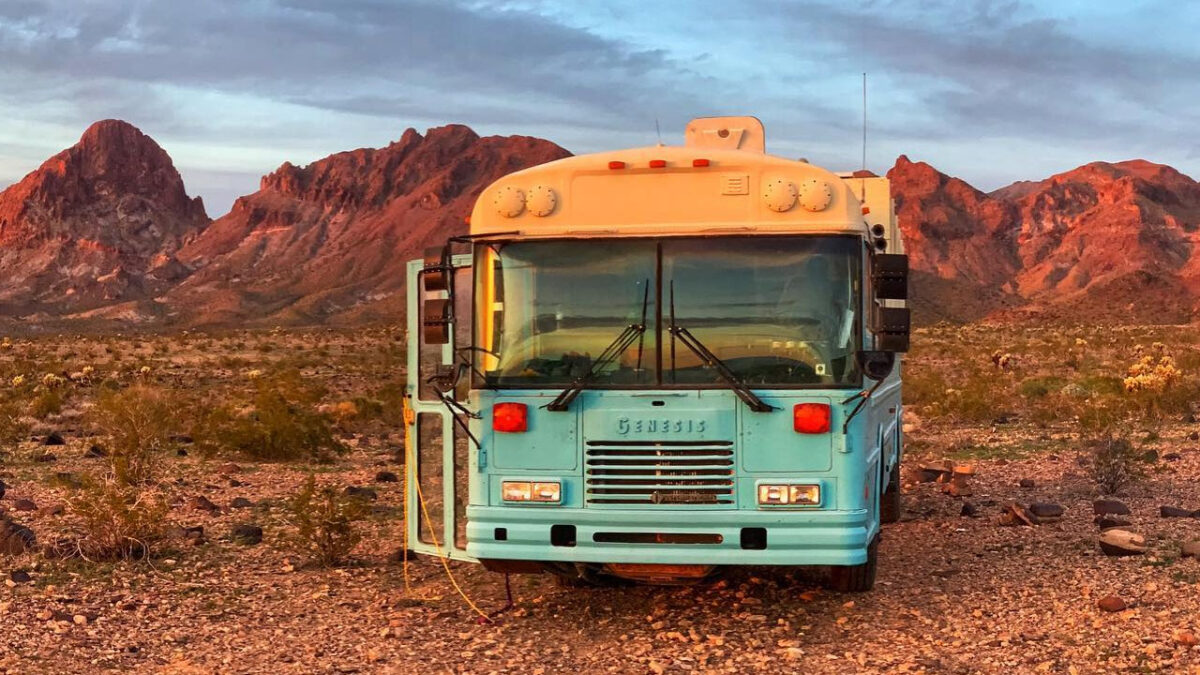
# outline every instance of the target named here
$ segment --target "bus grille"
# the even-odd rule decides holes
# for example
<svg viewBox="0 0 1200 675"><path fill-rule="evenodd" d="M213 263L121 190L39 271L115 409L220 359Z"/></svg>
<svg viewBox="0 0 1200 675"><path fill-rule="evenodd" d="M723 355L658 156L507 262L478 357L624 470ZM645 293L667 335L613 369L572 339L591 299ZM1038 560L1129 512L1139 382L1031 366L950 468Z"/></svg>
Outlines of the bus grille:
<svg viewBox="0 0 1200 675"><path fill-rule="evenodd" d="M729 441L588 441L586 452L587 503L594 505L731 505L735 503L735 473L733 443Z"/></svg>

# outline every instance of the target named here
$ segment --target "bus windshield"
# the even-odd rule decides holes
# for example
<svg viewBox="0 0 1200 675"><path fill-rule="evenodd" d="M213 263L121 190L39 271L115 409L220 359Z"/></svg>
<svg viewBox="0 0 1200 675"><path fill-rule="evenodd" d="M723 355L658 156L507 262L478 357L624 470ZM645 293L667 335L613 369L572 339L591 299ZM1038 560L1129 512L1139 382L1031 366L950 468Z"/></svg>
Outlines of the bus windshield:
<svg viewBox="0 0 1200 675"><path fill-rule="evenodd" d="M620 355L590 377L588 387L728 387L715 368L679 342L672 327L685 329L745 383L758 387L858 386L860 379L853 356L861 343L861 239L842 236L765 237L534 241L480 244L476 257L477 339L480 370L490 386L549 387L568 385L592 369L593 361L630 326L644 329Z"/></svg>

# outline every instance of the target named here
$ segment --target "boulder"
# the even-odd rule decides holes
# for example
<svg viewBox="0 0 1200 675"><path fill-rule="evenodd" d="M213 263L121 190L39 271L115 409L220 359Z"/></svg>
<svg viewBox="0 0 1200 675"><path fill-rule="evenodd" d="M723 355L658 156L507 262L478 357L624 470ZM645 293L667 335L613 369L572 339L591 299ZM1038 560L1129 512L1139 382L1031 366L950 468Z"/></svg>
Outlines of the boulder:
<svg viewBox="0 0 1200 675"><path fill-rule="evenodd" d="M256 545L262 542L263 536L263 531L261 527L251 524L241 524L234 527L231 534L232 540L236 543L244 545Z"/></svg>
<svg viewBox="0 0 1200 675"><path fill-rule="evenodd" d="M1140 535L1123 529L1113 528L1102 532L1099 539L1099 546L1106 555L1115 557L1137 555L1144 554L1147 550L1145 539Z"/></svg>
<svg viewBox="0 0 1200 675"><path fill-rule="evenodd" d="M1093 510L1095 515L1103 516L1104 515L1130 515L1132 511L1123 503L1114 499L1101 499L1093 502Z"/></svg>
<svg viewBox="0 0 1200 675"><path fill-rule="evenodd" d="M1120 597L1111 595L1102 598L1097 601L1097 606L1101 611L1113 613L1122 611L1127 608L1127 603Z"/></svg>
<svg viewBox="0 0 1200 675"><path fill-rule="evenodd" d="M1164 518L1195 518L1200 517L1200 511L1192 511L1187 509L1165 505L1160 507L1160 515Z"/></svg>
<svg viewBox="0 0 1200 675"><path fill-rule="evenodd" d="M1041 521L1060 519L1063 516L1064 510L1062 506L1054 503L1034 503L1029 506L1029 511Z"/></svg>
<svg viewBox="0 0 1200 675"><path fill-rule="evenodd" d="M358 486L349 486L345 488L344 493L347 496L373 501L378 500L378 495L374 488Z"/></svg>
<svg viewBox="0 0 1200 675"><path fill-rule="evenodd" d="M33 548L36 544L36 537L31 529L0 516L0 554L13 555L19 555Z"/></svg>
<svg viewBox="0 0 1200 675"><path fill-rule="evenodd" d="M1200 540L1184 542L1181 547L1181 557L1187 557L1200 558Z"/></svg>
<svg viewBox="0 0 1200 675"><path fill-rule="evenodd" d="M197 495L189 498L188 503L189 508L197 510L214 511L218 511L219 507L205 496L201 495Z"/></svg>

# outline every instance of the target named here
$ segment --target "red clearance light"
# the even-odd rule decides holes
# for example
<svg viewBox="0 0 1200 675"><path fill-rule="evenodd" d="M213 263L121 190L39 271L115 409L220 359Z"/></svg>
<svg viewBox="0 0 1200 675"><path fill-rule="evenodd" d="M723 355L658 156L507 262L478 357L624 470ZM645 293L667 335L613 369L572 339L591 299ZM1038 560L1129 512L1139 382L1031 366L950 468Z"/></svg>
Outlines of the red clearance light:
<svg viewBox="0 0 1200 675"><path fill-rule="evenodd" d="M694 159L692 163L693 167L706 167L710 166L710 161L707 159Z"/></svg>
<svg viewBox="0 0 1200 675"><path fill-rule="evenodd" d="M664 168L667 164L666 160L658 159L650 160L649 165L650 168Z"/></svg>
<svg viewBox="0 0 1200 675"><path fill-rule="evenodd" d="M799 433L810 434L818 434L830 432L831 427L831 409L828 404L816 403L802 403L794 406L793 413L794 430Z"/></svg>
<svg viewBox="0 0 1200 675"><path fill-rule="evenodd" d="M494 431L508 433L518 433L527 431L527 404L512 402L502 402L494 405L492 426Z"/></svg>
<svg viewBox="0 0 1200 675"><path fill-rule="evenodd" d="M622 161L609 161L608 164L608 169L613 170L623 169L626 167L626 163Z"/></svg>

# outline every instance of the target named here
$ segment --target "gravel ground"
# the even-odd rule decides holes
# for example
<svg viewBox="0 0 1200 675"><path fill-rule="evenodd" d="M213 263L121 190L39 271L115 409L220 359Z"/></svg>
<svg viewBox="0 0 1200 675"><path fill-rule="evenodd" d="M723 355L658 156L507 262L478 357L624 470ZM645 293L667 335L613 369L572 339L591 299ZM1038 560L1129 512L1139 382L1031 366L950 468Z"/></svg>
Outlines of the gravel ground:
<svg viewBox="0 0 1200 675"><path fill-rule="evenodd" d="M1155 447L1162 456L1177 451L1182 458L1149 464L1149 477L1119 496L1132 510L1132 528L1148 538L1148 555L1111 559L1098 550L1091 502L1097 495L1067 438L1014 428L946 428L914 431L923 456L908 458L911 468L967 441L994 449L992 458L975 460L971 497L981 516L962 517L962 499L944 495L939 484L906 482L903 522L884 528L878 586L871 594L839 595L821 590L819 573L782 574L770 569L739 570L712 584L696 587L559 588L549 576L513 576L514 607L483 625L452 589L440 564L426 558L409 564L407 590L403 566L389 560L400 540L399 483L376 484L380 497L353 566L331 570L312 566L294 553L278 499L296 489L308 474L303 466L241 463L238 471L222 475L220 462L174 459L172 524L205 527L204 544L176 541L151 563L93 563L24 556L0 558L0 572L26 571L31 580L0 587L0 672L342 673L347 672L741 672L769 668L817 673L878 672L1200 672L1200 560L1179 557L1180 542L1200 539L1200 519L1161 519L1161 504L1200 509L1200 451L1185 438L1195 424L1165 431ZM10 487L0 506L11 512L17 499L29 498L43 508L36 513L9 513L47 539L64 524L49 508L66 494L49 476L87 470L86 440L70 438L54 462L8 463L0 473ZM321 482L367 485L396 449L374 438L317 475ZM469 596L488 613L505 606L504 579L469 564L450 566ZM1056 502L1067 509L1061 521L1033 527L1003 526L999 516L1007 502ZM227 539L234 524L254 521L266 530L263 543L246 547ZM1104 596L1119 596L1128 608L1105 613L1096 604ZM191 495L205 495L222 510L199 511L187 503ZM250 509L227 508L235 496L256 502ZM1035 488L1019 488L1021 478L1033 479Z"/></svg>

